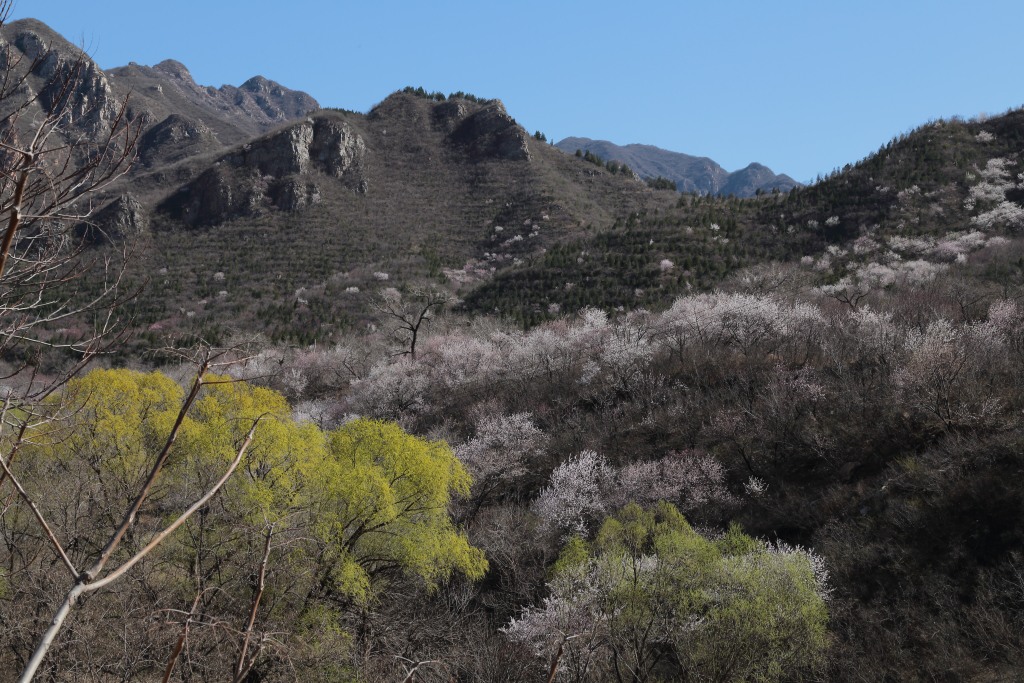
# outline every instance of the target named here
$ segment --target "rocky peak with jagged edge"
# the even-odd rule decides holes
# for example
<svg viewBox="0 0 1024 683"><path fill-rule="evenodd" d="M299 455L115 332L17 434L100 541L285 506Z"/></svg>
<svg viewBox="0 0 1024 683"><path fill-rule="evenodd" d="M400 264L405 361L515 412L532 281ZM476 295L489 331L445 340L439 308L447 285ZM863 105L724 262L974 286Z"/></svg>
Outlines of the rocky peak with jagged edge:
<svg viewBox="0 0 1024 683"><path fill-rule="evenodd" d="M241 144L210 161L207 166L155 208L162 214L187 226L213 226L242 216L253 217L273 211L298 211L319 203L329 196L336 202L341 188L356 194L365 194L375 180L366 162L372 157L392 159L387 171L375 164L376 172L402 176L404 164L423 165L441 157L456 165L500 162L531 163L529 134L508 114L500 100L484 100L470 96L441 100L401 91L386 98L366 115L325 110ZM263 90L278 87L270 81L248 83L249 88Z"/></svg>
<svg viewBox="0 0 1024 683"><path fill-rule="evenodd" d="M35 100L20 118L23 125L31 125L38 115L54 106L57 101L66 102L69 125L66 134L71 138L96 135L116 117L118 110L118 99L107 76L86 54L43 23L33 19L24 19L3 25L0 34L0 66L12 65L16 74L25 73L25 80L21 85ZM69 79L74 79L74 88L69 92L64 88ZM0 117L6 118L10 111L0 111Z"/></svg>
<svg viewBox="0 0 1024 683"><path fill-rule="evenodd" d="M150 67L133 63L109 71L117 84L132 91L136 111L145 114L154 124L165 119L168 115L176 114L202 123L211 129L222 145L230 145L252 136L261 134L285 122L302 117L320 108L317 101L304 92L292 90L262 76L254 76L240 86L224 85L217 87L198 84L184 64L170 58Z"/></svg>
<svg viewBox="0 0 1024 683"><path fill-rule="evenodd" d="M261 76L253 77L239 87L228 85L214 87L197 84L186 66L179 61L167 59L151 67L134 63L104 71L85 53L47 25L35 19L22 19L4 25L0 31L0 58L7 63L21 62L30 72L24 86L39 100L21 119L29 122L61 95L61 79L77 70L78 81L70 102L70 115L64 131L68 138L93 137L106 129L126 100L128 118L142 123L142 137L137 151L144 163L135 165L134 174L158 164L174 162L189 156L218 151L267 132L288 121L300 118L320 107L315 99L303 92L292 90ZM9 113L0 110L0 118Z"/></svg>

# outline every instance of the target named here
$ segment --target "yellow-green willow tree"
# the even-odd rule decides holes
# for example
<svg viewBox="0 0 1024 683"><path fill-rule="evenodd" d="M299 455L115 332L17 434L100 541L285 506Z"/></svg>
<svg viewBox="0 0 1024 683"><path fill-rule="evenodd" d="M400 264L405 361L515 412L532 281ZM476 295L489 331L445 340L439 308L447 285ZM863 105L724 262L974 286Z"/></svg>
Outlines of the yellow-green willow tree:
<svg viewBox="0 0 1024 683"><path fill-rule="evenodd" d="M51 518L65 521L58 526L48 524L51 549L71 573L71 588L32 660L37 667L59 633L63 620L83 595L102 589L119 590L114 582L134 568L145 569L147 585L178 597L181 612L215 614L222 633L234 634L222 648L232 680L244 679L266 648L286 648L280 629L303 624L310 631L330 630L331 615L343 604L370 604L391 578L411 577L431 586L457 572L478 579L487 570L484 557L452 523L447 509L453 495L467 494L471 480L445 443L421 440L388 423L357 419L327 434L311 423L295 422L285 398L273 391L203 372L187 393L163 374L99 369L72 381L52 401L52 417L21 436L16 473L24 504L2 523L30 527ZM175 647L167 653L166 681L185 643L190 621L185 619ZM30 680L36 668L30 667L21 680Z"/></svg>

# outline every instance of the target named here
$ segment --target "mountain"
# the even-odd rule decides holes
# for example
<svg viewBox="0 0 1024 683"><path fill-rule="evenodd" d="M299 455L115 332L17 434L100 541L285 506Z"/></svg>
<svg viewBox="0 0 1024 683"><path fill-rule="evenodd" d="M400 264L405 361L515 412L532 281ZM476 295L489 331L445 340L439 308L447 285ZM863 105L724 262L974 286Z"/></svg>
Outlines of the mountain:
<svg viewBox="0 0 1024 683"><path fill-rule="evenodd" d="M547 310L563 312L593 306L607 310L662 306L684 292L713 289L739 270L768 263L795 263L805 258L816 264L826 250L856 254L862 260L892 241L897 247L891 259L921 260L941 243L954 254L964 236L980 229L1011 231L1024 227L1024 190L1014 183L1024 147L1024 110L1015 110L983 122L955 120L940 121L894 139L857 164L851 164L813 185L747 199L711 196L683 197L669 210L652 207L582 236L573 236L521 267L501 272L466 295L467 306L477 311L499 310L536 320L548 317ZM826 265L837 258L828 255L817 270L798 276L819 279L826 286L843 278ZM917 253L905 245L919 245Z"/></svg>
<svg viewBox="0 0 1024 683"><path fill-rule="evenodd" d="M117 94L130 92L133 112L144 117L155 125L165 122L170 116L205 125L222 145L230 145L264 132L282 123L299 117L319 108L319 104L308 94L292 90L260 76L255 76L238 87L227 85L217 88L197 84L186 67L179 62L169 59L151 67L134 64L109 70L107 74Z"/></svg>
<svg viewBox="0 0 1024 683"><path fill-rule="evenodd" d="M33 65L25 85L44 98L57 95L57 83L62 75L71 73L77 61L82 60L81 77L73 94L72 118L63 131L68 139L96 134L113 117L127 97L127 117L142 124L142 134L137 149L139 160L131 172L137 173L178 161L186 157L224 149L319 108L318 102L306 93L292 90L260 76L255 76L238 87L226 85L218 88L196 84L185 65L173 60L166 60L152 67L134 64L104 71L78 48L43 23L33 19L24 19L4 25L0 31L0 41L11 50L10 58Z"/></svg>
<svg viewBox="0 0 1024 683"><path fill-rule="evenodd" d="M80 135L107 120L121 92L144 92L131 103L144 122L136 168L94 201L97 209L83 232L101 242L131 238L140 247L131 275L147 286L139 300L138 322L156 336L172 330L210 340L241 332L261 332L270 338L310 344L373 323L371 296L383 287L442 286L461 299L464 311L503 314L527 327L588 306L606 309L659 308L683 292L714 288L738 271L770 261L789 262L821 254L866 234L889 235L926 227L936 237L971 224L965 168L984 169L988 159L1017 155L1018 112L980 123L956 121L924 128L892 142L867 159L809 187L743 199L782 177L757 163L729 175L711 160L640 146L594 146L599 157L621 149L637 155L621 159L641 174L668 176L677 168L688 168L693 189L727 196L693 196L652 189L631 177L565 153L528 135L500 102L459 93L448 96L411 88L392 94L367 113L307 109L308 97L259 78L237 88L198 87L182 64L168 60L153 67L131 66L105 73L89 61L77 96L94 105L74 120ZM11 23L1 35L23 54L40 57L33 88L77 52L40 23ZM588 141L559 143L573 148Z"/></svg>
<svg viewBox="0 0 1024 683"><path fill-rule="evenodd" d="M205 338L221 338L232 330L259 330L275 340L322 341L370 320L369 297L382 287L431 283L466 293L501 271L528 263L566 239L614 222L617 216L675 203L675 194L653 191L640 181L601 169L535 140L508 114L501 102L460 95L440 99L408 90L390 95L366 114L324 109L219 152L193 156L126 177L100 201L118 206L93 218L103 234L139 234L145 247L137 265L140 280L161 272L141 297L139 321L154 331L191 330ZM185 234L190 248L180 249Z"/></svg>
<svg viewBox="0 0 1024 683"><path fill-rule="evenodd" d="M662 149L651 145L633 144L622 146L606 141L577 137L567 137L554 145L567 153L573 153L577 150L588 151L607 161L617 161L626 164L642 178L649 179L661 177L673 181L680 192L725 195L732 194L739 197L752 197L759 191L766 192L773 190L788 191L801 185L788 176L776 174L761 164L753 163L743 169L731 173L709 158L694 156Z"/></svg>

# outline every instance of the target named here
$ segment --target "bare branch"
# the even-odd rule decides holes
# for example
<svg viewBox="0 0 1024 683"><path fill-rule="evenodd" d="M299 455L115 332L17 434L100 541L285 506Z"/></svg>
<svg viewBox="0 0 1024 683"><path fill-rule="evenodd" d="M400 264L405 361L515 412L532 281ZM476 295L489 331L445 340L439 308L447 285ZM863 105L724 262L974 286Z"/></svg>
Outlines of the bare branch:
<svg viewBox="0 0 1024 683"><path fill-rule="evenodd" d="M251 658L247 660L248 650L258 610L265 588L267 569L271 547L271 541L275 525L272 523L267 527L263 553L258 573L257 582L241 649L234 671L233 683L241 683L255 665L261 649L262 643Z"/></svg>

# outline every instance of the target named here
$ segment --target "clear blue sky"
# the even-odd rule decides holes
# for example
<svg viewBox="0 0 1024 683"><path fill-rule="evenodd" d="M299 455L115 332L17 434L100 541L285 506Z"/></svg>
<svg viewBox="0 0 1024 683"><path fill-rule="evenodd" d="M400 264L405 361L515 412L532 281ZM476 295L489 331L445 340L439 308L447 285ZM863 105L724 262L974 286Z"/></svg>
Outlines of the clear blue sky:
<svg viewBox="0 0 1024 683"><path fill-rule="evenodd" d="M459 90L502 99L510 113L531 132L539 129L555 140L571 135L610 140L620 144L638 142L715 159L730 171L756 160L804 181L865 156L896 135L933 118L998 112L1024 104L1024 60L1021 52L1024 3L1020 0L806 0L780 1L600 0L485 0L239 1L18 0L13 17L34 16L86 48L104 69L132 61L151 65L169 57L184 62L201 85L239 84L256 73L309 93L323 104L363 111L407 84L447 92Z"/></svg>

